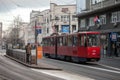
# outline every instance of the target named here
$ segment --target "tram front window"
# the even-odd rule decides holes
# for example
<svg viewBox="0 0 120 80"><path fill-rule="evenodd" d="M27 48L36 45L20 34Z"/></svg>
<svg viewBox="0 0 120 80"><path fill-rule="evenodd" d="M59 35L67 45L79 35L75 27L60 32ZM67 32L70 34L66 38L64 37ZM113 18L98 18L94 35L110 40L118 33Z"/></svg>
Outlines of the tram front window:
<svg viewBox="0 0 120 80"><path fill-rule="evenodd" d="M99 36L100 35L94 34L91 34L87 35L87 41L86 39L87 46L99 46L100 45Z"/></svg>

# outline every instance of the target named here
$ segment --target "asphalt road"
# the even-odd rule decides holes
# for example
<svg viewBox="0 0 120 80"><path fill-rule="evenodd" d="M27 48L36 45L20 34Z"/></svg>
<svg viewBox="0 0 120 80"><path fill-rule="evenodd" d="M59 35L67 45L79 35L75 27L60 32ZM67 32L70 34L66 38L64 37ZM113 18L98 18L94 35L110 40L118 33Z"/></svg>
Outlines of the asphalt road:
<svg viewBox="0 0 120 80"><path fill-rule="evenodd" d="M102 64L102 62L98 63L88 63L84 64L69 62L57 60L46 58L42 58L44 59L38 61L43 62L50 64L61 68L65 71L69 73L74 74L85 76L91 78L89 79L98 80L120 80L120 68L113 67L109 65L104 64L106 63ZM76 80L75 78L72 80ZM48 73L50 73L49 71Z"/></svg>
<svg viewBox="0 0 120 80"><path fill-rule="evenodd" d="M69 62L57 60L52 59L48 58L43 58L38 60L38 62L42 63L46 63L50 65L58 67L64 70L62 71L48 70L34 69L28 68L18 63L3 56L3 53L6 51L1 51L2 54L0 54L0 80L63 80L61 79L66 80L120 80L120 69L119 65L120 65L118 62L119 62L119 59L118 59L115 61L113 61L111 57L110 59L103 58L100 62L96 63L90 63L84 64ZM106 61L109 60L111 61Z"/></svg>
<svg viewBox="0 0 120 80"><path fill-rule="evenodd" d="M24 66L10 59L5 57L4 54L5 51L0 51L0 80L64 80L56 77L55 77L45 74L35 71L34 71L30 68Z"/></svg>

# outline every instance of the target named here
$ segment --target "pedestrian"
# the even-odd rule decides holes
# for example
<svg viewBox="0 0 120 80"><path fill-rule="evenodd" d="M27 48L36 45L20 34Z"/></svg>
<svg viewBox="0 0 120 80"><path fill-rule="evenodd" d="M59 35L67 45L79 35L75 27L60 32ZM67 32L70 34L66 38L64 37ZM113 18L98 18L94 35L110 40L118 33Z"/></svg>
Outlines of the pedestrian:
<svg viewBox="0 0 120 80"><path fill-rule="evenodd" d="M31 64L31 46L29 42L26 47L26 61L27 63Z"/></svg>
<svg viewBox="0 0 120 80"><path fill-rule="evenodd" d="M107 44L106 44L102 47L104 47L104 56L108 55L107 54Z"/></svg>
<svg viewBox="0 0 120 80"><path fill-rule="evenodd" d="M112 47L112 52L111 57L112 55L112 58L115 53L115 44L113 42Z"/></svg>
<svg viewBox="0 0 120 80"><path fill-rule="evenodd" d="M117 48L119 48L115 45L114 55L117 57L118 57Z"/></svg>

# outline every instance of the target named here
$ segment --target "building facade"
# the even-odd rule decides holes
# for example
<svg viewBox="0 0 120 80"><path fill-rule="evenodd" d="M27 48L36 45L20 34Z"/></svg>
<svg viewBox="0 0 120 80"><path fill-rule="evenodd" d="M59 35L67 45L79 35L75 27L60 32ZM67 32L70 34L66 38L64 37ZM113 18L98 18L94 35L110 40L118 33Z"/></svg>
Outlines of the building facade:
<svg viewBox="0 0 120 80"><path fill-rule="evenodd" d="M78 30L77 20L76 13L76 5L58 5L54 3L51 3L50 6L50 19L51 25L53 29L54 32L61 33L73 33L73 32Z"/></svg>
<svg viewBox="0 0 120 80"><path fill-rule="evenodd" d="M43 11L32 11L30 15L30 26L28 34L29 36L28 35L29 41L27 42L34 43L35 43L35 28L34 26L38 26L37 27L36 29L38 29L36 30L41 29L41 33L39 34L37 34L37 42L40 43L41 43L42 39L42 37L49 36L54 33L72 33L78 30L78 23L76 15L76 5L58 5L54 3L50 3L50 9L47 9Z"/></svg>
<svg viewBox="0 0 120 80"><path fill-rule="evenodd" d="M32 10L32 12L30 14L30 24L28 26L28 41L26 42L33 44L35 43L35 27L38 23L39 19L40 11L36 11Z"/></svg>
<svg viewBox="0 0 120 80"><path fill-rule="evenodd" d="M113 46L114 44L116 48L117 46L117 50L119 46L120 48L120 0L89 0L91 1L86 1L87 7L86 7L87 9L86 10L88 11L78 14L78 19L79 31L97 31L101 32L101 38L100 36L101 42L101 44L102 46L107 45L108 48L107 49L108 53L110 54L114 53L112 52L113 50Z"/></svg>

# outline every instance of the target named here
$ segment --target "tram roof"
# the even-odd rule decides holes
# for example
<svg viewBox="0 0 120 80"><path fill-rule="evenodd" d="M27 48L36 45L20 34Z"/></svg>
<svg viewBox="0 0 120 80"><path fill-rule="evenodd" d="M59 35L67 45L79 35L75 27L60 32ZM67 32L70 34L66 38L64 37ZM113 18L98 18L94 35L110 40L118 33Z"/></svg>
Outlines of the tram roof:
<svg viewBox="0 0 120 80"><path fill-rule="evenodd" d="M58 35L47 36L43 38L46 38L59 36L66 36L64 35L68 36L71 35L84 34L100 34L100 32L94 31L85 31L81 32L78 32L70 34L66 34Z"/></svg>
<svg viewBox="0 0 120 80"><path fill-rule="evenodd" d="M84 34L100 34L100 32L94 31L85 31L83 32L79 32L77 33Z"/></svg>

